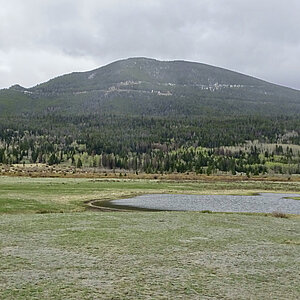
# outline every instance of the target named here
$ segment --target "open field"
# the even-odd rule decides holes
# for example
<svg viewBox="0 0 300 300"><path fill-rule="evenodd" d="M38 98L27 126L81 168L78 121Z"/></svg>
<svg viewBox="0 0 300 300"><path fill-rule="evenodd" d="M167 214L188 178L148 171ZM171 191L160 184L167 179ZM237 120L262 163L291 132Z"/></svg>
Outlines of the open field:
<svg viewBox="0 0 300 300"><path fill-rule="evenodd" d="M181 212L118 212L86 211L85 201L96 199L102 200L113 199L146 193L189 193L248 194L265 191L300 193L300 182L260 182L256 181L226 182L137 180L72 178L48 178L0 177L0 299L300 299L300 277L299 273L300 259L300 217L276 218L269 215Z"/></svg>

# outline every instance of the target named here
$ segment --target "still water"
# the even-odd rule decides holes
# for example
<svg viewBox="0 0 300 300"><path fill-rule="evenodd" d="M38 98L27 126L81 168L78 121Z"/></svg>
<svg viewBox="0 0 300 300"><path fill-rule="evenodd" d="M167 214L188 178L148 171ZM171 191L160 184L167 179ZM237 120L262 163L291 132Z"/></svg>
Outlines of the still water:
<svg viewBox="0 0 300 300"><path fill-rule="evenodd" d="M134 197L134 198L109 201L114 207L128 207L155 210L165 210L188 211L202 211L207 210L215 212L242 212L265 213L280 212L294 214L300 214L300 200L287 199L286 197L300 197L299 194L263 193L253 196L219 195L199 195L165 194L151 194Z"/></svg>

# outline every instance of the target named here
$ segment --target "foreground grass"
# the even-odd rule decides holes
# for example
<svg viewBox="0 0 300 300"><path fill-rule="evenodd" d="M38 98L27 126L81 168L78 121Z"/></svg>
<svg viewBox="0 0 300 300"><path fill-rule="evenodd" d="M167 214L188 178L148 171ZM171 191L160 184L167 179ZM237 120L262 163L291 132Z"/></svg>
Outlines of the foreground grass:
<svg viewBox="0 0 300 300"><path fill-rule="evenodd" d="M69 212L84 211L86 208L84 202L94 199L101 200L115 199L150 193L179 193L202 194L250 194L260 192L300 192L300 182L280 182L246 181L233 182L219 181L206 182L204 181L171 181L149 180L100 179L72 178L43 178L9 177L0 177L0 213L36 213L59 212Z"/></svg>
<svg viewBox="0 0 300 300"><path fill-rule="evenodd" d="M0 177L0 299L300 299L299 253L300 249L300 218L295 216L287 218L276 218L271 216L239 214L208 214L193 212L111 212L87 211L84 202L93 199L106 200L146 193L237 194L248 194L265 191L278 192L300 192L300 182L184 182L174 181L77 179Z"/></svg>
<svg viewBox="0 0 300 300"><path fill-rule="evenodd" d="M82 213L46 214L2 215L0 225L0 299L7 299L299 299L300 293L299 255L300 245L299 232L300 218L282 219L269 217L232 214L207 214L191 212L127 212L84 212Z"/></svg>

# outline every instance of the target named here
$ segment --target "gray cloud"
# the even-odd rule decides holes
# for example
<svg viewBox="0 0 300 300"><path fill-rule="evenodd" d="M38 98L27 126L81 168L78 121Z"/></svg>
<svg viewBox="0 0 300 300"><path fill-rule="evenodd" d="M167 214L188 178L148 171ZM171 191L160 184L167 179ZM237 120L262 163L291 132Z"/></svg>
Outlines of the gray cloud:
<svg viewBox="0 0 300 300"><path fill-rule="evenodd" d="M136 56L145 56L164 60L183 59L206 63L224 67L280 84L300 89L300 61L298 57L300 50L300 1L296 0L281 1L277 0L184 0L127 0L42 0L12 0L8 1L0 0L0 87L7 87L15 83L19 83L25 86L31 86L55 76L74 71L83 71L98 67L118 59Z"/></svg>

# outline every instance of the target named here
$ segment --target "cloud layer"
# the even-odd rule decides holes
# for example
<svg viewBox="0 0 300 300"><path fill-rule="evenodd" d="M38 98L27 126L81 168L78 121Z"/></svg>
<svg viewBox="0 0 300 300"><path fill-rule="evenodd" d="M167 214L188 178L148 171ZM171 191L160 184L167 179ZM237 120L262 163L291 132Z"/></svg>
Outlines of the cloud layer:
<svg viewBox="0 0 300 300"><path fill-rule="evenodd" d="M74 71L84 71L98 67L118 59L136 56L145 56L165 60L182 59L212 64L258 77L276 83L300 89L300 21L299 17L300 0L243 0L149 0L145 1L137 0L42 0L12 0L8 1L0 0L0 89L18 83L27 87L47 80L55 76Z"/></svg>

